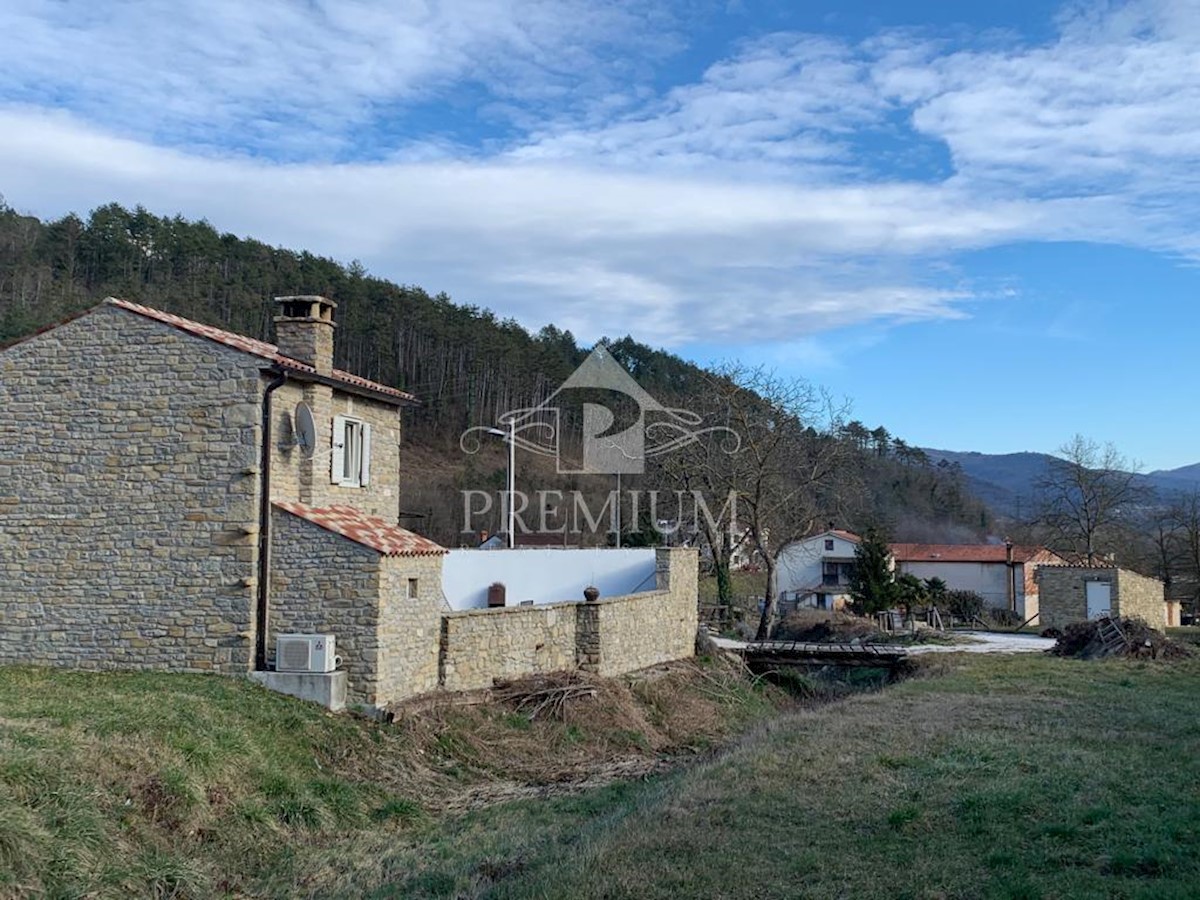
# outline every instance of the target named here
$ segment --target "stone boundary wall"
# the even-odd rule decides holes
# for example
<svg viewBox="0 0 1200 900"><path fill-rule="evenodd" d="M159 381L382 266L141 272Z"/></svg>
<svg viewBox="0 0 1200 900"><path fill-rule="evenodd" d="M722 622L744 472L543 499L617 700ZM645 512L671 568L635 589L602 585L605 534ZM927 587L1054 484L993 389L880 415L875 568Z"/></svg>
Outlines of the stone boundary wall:
<svg viewBox="0 0 1200 900"><path fill-rule="evenodd" d="M438 681L445 689L457 691L491 687L494 679L577 668L577 622L580 603L566 602L560 604L475 610L447 614L442 617L441 650Z"/></svg>
<svg viewBox="0 0 1200 900"><path fill-rule="evenodd" d="M697 599L698 561L695 551L659 551L656 556L658 591L599 601L595 604L599 639L599 661L594 670L600 675L612 676L693 655L698 624L698 603Z"/></svg>
<svg viewBox="0 0 1200 900"><path fill-rule="evenodd" d="M697 623L697 591L698 561L695 549L673 549L656 551L656 589L650 592L601 599L593 603L575 602L450 613L443 616L439 673L440 686L448 690L468 690L491 687L494 680L552 671L580 669L610 677L693 654Z"/></svg>

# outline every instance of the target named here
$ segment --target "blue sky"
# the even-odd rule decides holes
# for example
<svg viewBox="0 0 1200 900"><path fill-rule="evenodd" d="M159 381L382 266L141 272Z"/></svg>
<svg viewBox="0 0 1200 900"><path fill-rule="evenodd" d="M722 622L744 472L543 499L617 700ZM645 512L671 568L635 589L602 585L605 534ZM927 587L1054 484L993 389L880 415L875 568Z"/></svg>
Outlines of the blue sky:
<svg viewBox="0 0 1200 900"><path fill-rule="evenodd" d="M842 2L498 0L395 2L7 0L0 20L0 191L12 206L47 218L113 201L208 220L229 231L366 264L372 272L510 315L533 329L551 320L586 341L628 333L703 362L735 357L805 376L854 401L853 415L923 446L993 452L1052 451L1076 432L1114 444L1152 470L1200 462L1200 420L1195 411L1200 239L1200 2L1093 3Z"/></svg>

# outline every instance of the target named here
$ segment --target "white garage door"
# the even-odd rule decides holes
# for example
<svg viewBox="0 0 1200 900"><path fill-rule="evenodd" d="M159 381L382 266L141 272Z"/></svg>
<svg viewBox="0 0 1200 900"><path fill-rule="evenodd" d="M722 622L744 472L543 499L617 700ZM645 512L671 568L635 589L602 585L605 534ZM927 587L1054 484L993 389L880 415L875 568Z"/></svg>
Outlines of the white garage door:
<svg viewBox="0 0 1200 900"><path fill-rule="evenodd" d="M1111 584L1107 582L1086 582L1086 596L1087 618L1091 620L1109 616L1111 612Z"/></svg>

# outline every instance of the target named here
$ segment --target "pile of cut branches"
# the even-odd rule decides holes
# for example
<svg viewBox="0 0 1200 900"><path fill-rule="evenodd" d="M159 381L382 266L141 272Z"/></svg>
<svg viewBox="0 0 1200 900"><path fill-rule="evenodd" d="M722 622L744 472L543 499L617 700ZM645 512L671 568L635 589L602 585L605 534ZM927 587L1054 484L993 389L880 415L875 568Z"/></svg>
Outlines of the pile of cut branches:
<svg viewBox="0 0 1200 900"><path fill-rule="evenodd" d="M1048 651L1054 655L1083 659L1119 656L1158 659L1170 659L1188 656L1191 652L1188 647L1170 639L1139 618L1121 617L1110 620L1119 627L1125 638L1124 642L1113 641L1106 644L1101 635L1100 621L1087 621L1068 624L1057 637L1056 645Z"/></svg>
<svg viewBox="0 0 1200 900"><path fill-rule="evenodd" d="M518 679L497 681L493 689L493 697L524 715L531 721L548 718L562 721L569 705L581 700L591 700L597 696L598 686L583 673L566 671L534 675Z"/></svg>

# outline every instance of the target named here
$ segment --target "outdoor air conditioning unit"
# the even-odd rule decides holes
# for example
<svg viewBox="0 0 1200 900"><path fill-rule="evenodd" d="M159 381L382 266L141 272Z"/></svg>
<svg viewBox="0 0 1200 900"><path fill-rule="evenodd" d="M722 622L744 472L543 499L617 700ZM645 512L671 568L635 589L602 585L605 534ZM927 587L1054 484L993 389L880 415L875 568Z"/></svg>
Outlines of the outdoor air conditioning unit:
<svg viewBox="0 0 1200 900"><path fill-rule="evenodd" d="M330 634L281 634L277 636L276 672L308 672L325 673L334 671L341 662L341 658L335 655L335 636Z"/></svg>

